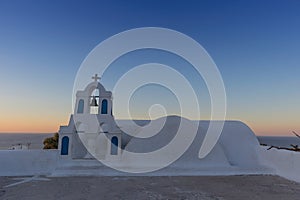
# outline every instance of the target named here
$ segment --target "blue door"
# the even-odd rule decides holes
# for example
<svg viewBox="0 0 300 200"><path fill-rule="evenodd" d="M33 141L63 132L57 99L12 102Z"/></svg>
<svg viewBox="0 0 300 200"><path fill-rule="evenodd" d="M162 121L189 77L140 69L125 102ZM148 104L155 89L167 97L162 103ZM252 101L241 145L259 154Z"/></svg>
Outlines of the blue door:
<svg viewBox="0 0 300 200"><path fill-rule="evenodd" d="M112 136L111 143L111 155L117 155L118 153L118 139L115 135L113 138Z"/></svg>
<svg viewBox="0 0 300 200"><path fill-rule="evenodd" d="M70 139L66 136L65 135L62 139L61 151L61 155L68 155L69 140Z"/></svg>

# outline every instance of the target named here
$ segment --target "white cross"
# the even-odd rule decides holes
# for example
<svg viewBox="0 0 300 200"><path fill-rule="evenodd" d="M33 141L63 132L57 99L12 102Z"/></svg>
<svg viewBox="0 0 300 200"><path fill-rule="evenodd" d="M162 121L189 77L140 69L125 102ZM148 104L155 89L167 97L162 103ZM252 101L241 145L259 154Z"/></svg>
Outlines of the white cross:
<svg viewBox="0 0 300 200"><path fill-rule="evenodd" d="M96 75L91 78L94 79L95 83L96 82L102 78L98 77L98 74L94 74Z"/></svg>

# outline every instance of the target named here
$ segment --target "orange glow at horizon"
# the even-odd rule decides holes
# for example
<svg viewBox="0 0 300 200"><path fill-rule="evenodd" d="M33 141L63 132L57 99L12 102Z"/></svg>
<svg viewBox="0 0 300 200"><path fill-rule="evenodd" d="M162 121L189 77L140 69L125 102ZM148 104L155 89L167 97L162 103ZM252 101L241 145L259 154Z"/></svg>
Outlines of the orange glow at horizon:
<svg viewBox="0 0 300 200"><path fill-rule="evenodd" d="M68 124L69 116L71 114L59 115L55 115L55 117L50 115L39 116L37 115L28 115L22 114L24 115L12 116L14 115L4 117L0 117L0 133L53 133L59 131L59 126ZM240 120L247 124L253 131L256 135L273 136L294 136L291 131L295 131L300 133L299 126L296 120L294 121L281 121L275 120L273 121L269 119L265 120L260 119L258 120L246 120Z"/></svg>
<svg viewBox="0 0 300 200"><path fill-rule="evenodd" d="M299 125L298 123L292 121L288 121L280 120L282 121L277 120L271 121L272 120L262 121L258 120L255 122L251 121L244 121L253 131L256 135L273 136L294 136L292 132L293 131L300 132Z"/></svg>
<svg viewBox="0 0 300 200"><path fill-rule="evenodd" d="M41 116L22 116L18 115L20 116L12 116L0 117L0 133L53 133L58 131L60 125L67 125L69 118L66 114L66 116L55 116L57 117L47 115Z"/></svg>

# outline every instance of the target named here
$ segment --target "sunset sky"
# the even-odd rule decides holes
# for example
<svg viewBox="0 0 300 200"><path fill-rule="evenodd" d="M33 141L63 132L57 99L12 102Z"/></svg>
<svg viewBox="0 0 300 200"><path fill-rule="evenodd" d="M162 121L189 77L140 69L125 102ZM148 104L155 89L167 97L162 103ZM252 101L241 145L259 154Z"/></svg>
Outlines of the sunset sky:
<svg viewBox="0 0 300 200"><path fill-rule="evenodd" d="M291 135L292 130L300 132L300 2L296 0L232 1L147 1L32 1L0 0L0 89L1 93L0 116L0 132L30 132L40 133L57 131L60 125L67 124L72 110L72 90L76 74L82 62L91 50L102 41L118 33L129 29L141 27L162 27L172 29L186 34L202 45L210 55L218 67L223 79L227 95L227 119L246 122L258 135ZM111 91L115 79L121 75L117 66L124 66L127 70L134 65L149 62L162 62L179 68L195 86L198 98L203 100L203 120L209 116L206 103L209 96L204 86L198 86L198 82L186 65L171 55L166 53L144 51L116 61L109 74L100 81ZM153 95L157 98L161 97L161 104L168 104L173 97L166 89L150 85L134 95L132 114L137 118L147 118L150 104L159 102L149 100ZM169 113L176 114L177 110L175 102ZM114 109L115 118L123 115Z"/></svg>

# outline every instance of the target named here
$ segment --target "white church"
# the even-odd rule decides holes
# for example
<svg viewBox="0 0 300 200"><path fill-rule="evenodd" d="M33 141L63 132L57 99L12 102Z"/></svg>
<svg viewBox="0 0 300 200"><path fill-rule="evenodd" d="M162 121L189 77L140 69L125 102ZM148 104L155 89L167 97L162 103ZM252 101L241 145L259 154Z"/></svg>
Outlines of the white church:
<svg viewBox="0 0 300 200"><path fill-rule="evenodd" d="M155 151L167 145L174 138L181 123L188 127L193 126L193 122L178 116L169 116L164 118L165 122L163 127L154 137L146 138L130 137L118 127L113 115L112 93L106 90L98 80L100 79L97 74L92 77L93 81L86 86L83 91L77 91L74 112L70 117L68 126L61 126L59 130L59 152L58 167L55 174L60 174L67 173L72 167L76 167L80 173L88 173L85 169L86 166L99 167L98 171L93 173L99 174L103 171L105 166L101 162L105 163L117 161L119 166L130 168L135 167L137 171L148 166L152 166L159 165L161 161L172 155L177 149L171 150L170 154L158 155L158 159L146 160L142 162L133 159L127 152L132 152L141 154ZM158 174L171 174L174 172L178 173L181 169L182 173L200 174L211 170L217 174L227 170L227 173L249 173L258 172L265 173L269 169L261 162L262 160L258 153L259 143L250 128L243 123L238 121L225 121L223 131L219 140L211 152L204 158L199 158L199 151L210 123L219 123L208 121L200 121L197 134L193 142L187 150L181 157L167 167L151 173Z"/></svg>
<svg viewBox="0 0 300 200"><path fill-rule="evenodd" d="M98 80L100 79L96 73L93 77L94 81L87 85L83 91L77 91L76 96L76 101L74 113L70 118L68 126L61 126L59 132L59 149L61 158L72 159L93 159L92 153L101 159L114 158L120 156L121 150L121 141L122 134L115 121L112 110L113 107L112 102L112 93L106 90ZM89 151L85 148L88 147Z"/></svg>
<svg viewBox="0 0 300 200"><path fill-rule="evenodd" d="M182 153L180 157L164 167L151 171L143 170L149 167L155 167L161 163L152 161L161 161L168 160L170 155L177 151L176 146L164 155L157 154L141 162L134 155L142 157L149 152L155 152L169 144L176 135L180 123L189 128L196 122L177 116L168 116L154 120L158 122L163 121L164 125L157 134L148 138L142 138L130 136L119 128L113 116L113 109L112 92L106 90L99 81L97 73L83 91L77 91L74 111L71 115L68 126L60 126L59 133L59 148L54 150L0 150L0 176L34 176L38 175L55 176L110 176L135 175L138 170L140 175L150 176L154 175L165 176L176 176L225 175L264 174L275 174L293 180L300 181L300 176L294 176L299 173L300 159L300 153L275 150L267 151L265 147L261 147L253 131L244 123L240 121L224 121L224 126L220 137L216 144L207 156L203 158L199 157L199 150L202 145L209 126L221 121L198 121L196 134L191 144ZM134 122L145 127L144 122L138 120ZM114 163L116 167L111 168L109 163ZM189 134L189 129L186 129L186 134ZM123 171L118 169L128 169Z"/></svg>

